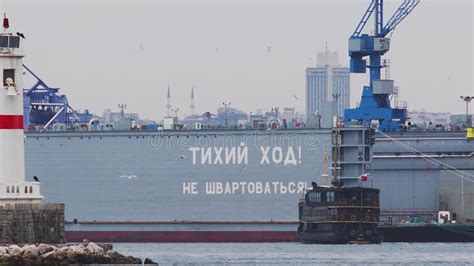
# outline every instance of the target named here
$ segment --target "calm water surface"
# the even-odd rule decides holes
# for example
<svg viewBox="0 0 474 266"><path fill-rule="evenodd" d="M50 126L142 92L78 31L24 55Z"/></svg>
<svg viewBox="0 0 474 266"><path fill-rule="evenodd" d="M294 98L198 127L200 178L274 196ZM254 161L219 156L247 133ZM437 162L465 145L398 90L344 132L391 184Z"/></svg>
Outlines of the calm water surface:
<svg viewBox="0 0 474 266"><path fill-rule="evenodd" d="M369 265L386 264L395 265L400 264L423 265L431 264L446 265L474 265L474 243L417 243L413 244L405 243L389 243L378 245L305 245L297 243L193 243L167 244L143 244L115 243L114 249L124 254L143 258L148 257L163 265L305 265L316 264Z"/></svg>

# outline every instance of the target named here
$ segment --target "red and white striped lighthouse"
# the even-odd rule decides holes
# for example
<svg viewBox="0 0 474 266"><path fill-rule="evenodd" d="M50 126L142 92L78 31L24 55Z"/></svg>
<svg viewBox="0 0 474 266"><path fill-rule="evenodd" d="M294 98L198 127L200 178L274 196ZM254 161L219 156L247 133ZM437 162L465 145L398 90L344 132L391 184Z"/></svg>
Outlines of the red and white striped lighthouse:
<svg viewBox="0 0 474 266"><path fill-rule="evenodd" d="M24 56L21 46L21 41L20 36L14 35L8 32L5 25L9 25L8 20L5 16L3 25L6 32L0 34L0 78L2 82L0 90L0 201L29 202L37 202L41 200L40 187L39 182L26 182L25 177L24 130L23 129L23 98L22 59Z"/></svg>

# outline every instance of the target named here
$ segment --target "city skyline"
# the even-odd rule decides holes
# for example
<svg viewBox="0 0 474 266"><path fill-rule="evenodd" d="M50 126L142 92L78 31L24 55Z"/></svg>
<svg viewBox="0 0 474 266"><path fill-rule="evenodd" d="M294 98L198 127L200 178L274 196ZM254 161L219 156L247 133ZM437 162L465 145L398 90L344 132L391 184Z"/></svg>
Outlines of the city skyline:
<svg viewBox="0 0 474 266"><path fill-rule="evenodd" d="M166 92L169 83L173 92L173 105L190 114L190 88L194 86L196 95L196 114L216 110L224 100L247 112L257 109L269 109L273 106L294 107L301 113L305 108L305 86L304 69L313 65L318 51L324 51L327 42L330 50L339 52L341 65L348 66L347 40L366 8L366 1L287 1L245 2L226 1L222 3L206 1L195 3L179 1L175 3L162 1L154 2L146 1L113 3L109 1L95 2L66 1L62 2L4 1L1 7L10 17L12 29L26 33L25 62L51 86L62 88L61 93L66 94L74 107L97 113L126 101L131 112L136 112L150 119L157 120L166 115ZM423 108L435 112L464 113L464 105L459 96L472 94L472 23L465 23L467 17L472 21L472 2L459 1L424 1L392 37L392 50L386 57L392 61L391 75L401 89L401 99L408 102L410 110ZM366 76L351 74L351 107L359 100L362 88L367 82ZM398 5L398 1L387 1L387 10ZM26 84L32 85L32 78L26 75ZM456 39L456 50L452 46L452 39ZM101 19L106 13L108 20ZM442 16L448 13L456 16Z"/></svg>

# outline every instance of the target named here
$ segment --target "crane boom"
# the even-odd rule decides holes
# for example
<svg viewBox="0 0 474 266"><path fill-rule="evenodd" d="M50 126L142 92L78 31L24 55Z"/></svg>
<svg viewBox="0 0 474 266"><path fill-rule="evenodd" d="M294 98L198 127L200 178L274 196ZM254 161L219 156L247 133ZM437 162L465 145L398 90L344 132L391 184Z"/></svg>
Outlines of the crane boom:
<svg viewBox="0 0 474 266"><path fill-rule="evenodd" d="M370 18L370 17L375 9L375 1L372 1L368 8L363 17L359 23L357 27L352 35L352 37L356 37L360 36L367 23Z"/></svg>
<svg viewBox="0 0 474 266"><path fill-rule="evenodd" d="M383 37L387 35L396 28L396 26L402 22L414 9L418 4L419 4L420 0L405 0L402 4L387 23L382 32L381 35Z"/></svg>
<svg viewBox="0 0 474 266"><path fill-rule="evenodd" d="M390 102L390 96L395 93L394 84L393 80L381 79L381 69L387 66L382 63L382 56L390 50L390 38L385 37L391 32L411 13L421 0L405 0L395 12L386 24L384 24L384 0L371 0L370 4L349 40L350 73L366 73L368 68L370 71L370 84L364 87L360 104L357 108L350 109L346 109L344 113L344 122L354 121L371 122L375 120L379 122L379 129L383 131L400 131L400 124L404 124L407 118L407 110L403 108L392 108ZM373 13L375 18L375 31L372 35L362 33ZM365 60L368 56L369 61Z"/></svg>

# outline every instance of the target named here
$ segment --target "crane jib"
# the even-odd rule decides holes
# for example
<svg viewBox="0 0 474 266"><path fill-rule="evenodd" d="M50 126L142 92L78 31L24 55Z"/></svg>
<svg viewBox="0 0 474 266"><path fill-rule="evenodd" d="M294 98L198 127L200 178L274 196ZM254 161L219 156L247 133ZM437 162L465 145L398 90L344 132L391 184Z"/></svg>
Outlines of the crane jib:
<svg viewBox="0 0 474 266"><path fill-rule="evenodd" d="M359 23L351 37L356 37L360 36L372 14L376 11L376 36L382 37L387 35L397 27L413 10L420 2L422 0L405 0L395 12L386 24L383 27L383 18L384 14L383 9L383 0L372 0L370 4L363 17Z"/></svg>
<svg viewBox="0 0 474 266"><path fill-rule="evenodd" d="M390 96L396 93L393 80L386 79L382 79L381 74L381 69L387 67L388 64L382 62L382 56L390 50L390 38L386 37L392 31L411 13L420 2L420 0L405 0L395 12L385 25L384 22L384 0L372 0L363 16L349 40L350 73L366 73L370 68L370 84L363 88L362 99L358 108L344 110L344 121L349 122L353 121L358 122L370 123L375 120L379 122L381 131L400 131L407 119L407 112L406 108L391 108ZM374 15L375 25L375 32L372 34L363 34L364 29L372 15Z"/></svg>

